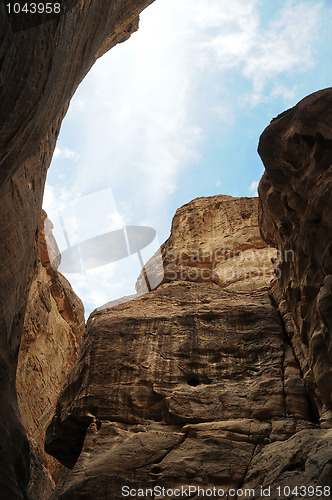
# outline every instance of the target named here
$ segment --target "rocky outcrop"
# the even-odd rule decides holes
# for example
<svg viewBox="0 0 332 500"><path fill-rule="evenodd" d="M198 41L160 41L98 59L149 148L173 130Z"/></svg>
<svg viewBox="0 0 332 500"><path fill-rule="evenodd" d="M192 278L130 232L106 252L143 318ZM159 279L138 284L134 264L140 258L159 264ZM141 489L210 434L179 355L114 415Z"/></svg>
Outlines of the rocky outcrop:
<svg viewBox="0 0 332 500"><path fill-rule="evenodd" d="M30 454L30 480L28 486L28 498L32 500L36 499L41 500L48 500L50 497L55 487L55 484L49 472L45 467L43 460L41 456L41 451L36 442L31 438L29 438Z"/></svg>
<svg viewBox="0 0 332 500"><path fill-rule="evenodd" d="M275 118L260 137L259 151L266 169L259 186L260 202L260 225L263 238L269 243L278 247L281 258L279 265L279 279L274 282L272 292L279 309L283 316L288 334L300 363L306 385L313 403L324 427L332 427L332 246L331 242L332 228L332 130L331 126L332 110L332 89L326 89L308 96L296 106Z"/></svg>
<svg viewBox="0 0 332 500"><path fill-rule="evenodd" d="M160 485L168 488L191 484L208 487L212 485L224 488L239 488L245 483L252 457L271 443L285 441L299 431L314 428L307 396L293 351L287 342L279 315L271 303L266 289L248 292L223 291L216 283L177 282L162 285L155 291L114 308L94 313L89 319L80 357L74 366L60 395L55 416L47 433L46 449L73 471L62 478L52 498L64 499L88 497L111 499L120 497L121 488L126 485L133 488Z"/></svg>
<svg viewBox="0 0 332 500"><path fill-rule="evenodd" d="M29 26L24 15L7 17L5 2L0 3L0 229L0 273L1 277L0 294L0 368L1 374L0 405L0 489L2 498L11 500L25 498L29 474L29 446L19 417L15 389L15 378L17 358L26 306L28 290L37 270L37 240L45 178L62 120L74 91L97 57L117 43L123 41L136 29L139 12L153 0L114 0L107 2L103 0L83 0L75 4L69 0L61 3L63 9L61 14L48 19L46 13L40 20L40 24Z"/></svg>
<svg viewBox="0 0 332 500"><path fill-rule="evenodd" d="M178 210L173 222L171 238L162 246L163 270L169 271L170 260L164 261L173 252L172 270L177 272L173 279L156 280L155 290L132 300L95 311L89 318L80 355L69 375L60 395L55 415L47 431L46 449L72 471L63 472L51 499L95 498L110 499L123 497L131 489L142 498L163 498L163 488L174 491L168 497L186 498L190 487L190 498L200 499L198 488L219 490L218 497L234 497L233 491L248 489L250 498L264 498L260 488L271 488L269 498L280 499L277 488L303 486L331 488L331 432L319 428L315 412L304 384L301 369L279 313L270 298L267 286L274 270L270 261L265 278L241 278L252 269L250 263L237 280L228 283L216 276L219 265L235 266L242 252L266 250L255 223L257 200L217 196L195 200ZM157 276L157 253L148 263L138 282L144 284L146 276ZM191 279L188 274L193 270L210 269L203 279Z"/></svg>
<svg viewBox="0 0 332 500"><path fill-rule="evenodd" d="M235 198L223 195L199 198L192 201L178 209L173 219L170 237L147 263L143 269L137 281L136 287L138 294L148 292L148 287L153 290L164 283L174 281L208 282L212 281L229 290L253 290L268 285L274 275L274 267L270 261L277 257L275 249L268 246L262 239L259 232L257 212L258 198Z"/></svg>
<svg viewBox="0 0 332 500"><path fill-rule="evenodd" d="M32 283L29 291L27 308L25 316L18 362L16 388L17 386L18 401L22 422L29 437L33 439L40 451L44 465L56 480L58 478L61 465L44 451L45 432L55 410L56 401L68 373L77 358L78 347L85 327L84 314L84 309L80 300L75 294L66 279L52 268L48 254L45 232L49 241L48 247L52 248L55 243L52 233L52 225L44 212L38 237L39 259L37 266L37 273Z"/></svg>
<svg viewBox="0 0 332 500"><path fill-rule="evenodd" d="M47 450L70 469L63 472L52 499L113 499L124 495L122 488L196 488L189 497L199 499L198 487L219 488L227 494L230 488L253 488L249 498L264 498L261 488L272 488L271 499L281 498L276 488L298 486L331 488L331 434L332 408L331 385L331 197L330 182L332 137L330 124L332 89L311 95L272 122L262 136L259 150L267 170L260 185L260 228L265 243L259 238L255 216L255 201L219 197L193 201L177 213L169 242L161 250L161 272L153 258L137 282L140 295L149 277L152 292L112 308L96 311L90 318L80 354L63 387L46 437ZM31 363L20 360L21 382L32 398L35 389L25 376L31 365L50 364L53 369L46 384L61 384L53 356L42 344L41 330L57 322L57 334L65 327L60 352L76 342L68 336L67 324L74 330L80 321L68 284L38 263L39 226L44 182L61 123L75 89L98 56L127 37L137 28L138 13L152 0L70 0L61 3L63 10L58 16L40 17L31 25L27 17L6 16L6 3L0 4L0 348L0 499L46 498L53 488L36 443L28 441L19 415L15 385L17 358L24 321L26 331L21 353L27 352ZM40 441L44 430L36 428L38 418L44 428L50 415L40 393L28 416L22 390L20 397L22 413L29 431ZM266 286L274 272L271 266L262 274L262 266L270 260L267 243L278 247L279 266L270 299ZM66 370L74 360L70 346L63 362ZM248 250L255 255L248 272ZM56 392L47 387L51 405ZM37 309L26 306L29 294ZM164 498L163 492L154 490L154 498ZM308 491L301 498L320 497ZM38 373L36 380L41 388L44 383ZM33 473L28 492L29 470Z"/></svg>

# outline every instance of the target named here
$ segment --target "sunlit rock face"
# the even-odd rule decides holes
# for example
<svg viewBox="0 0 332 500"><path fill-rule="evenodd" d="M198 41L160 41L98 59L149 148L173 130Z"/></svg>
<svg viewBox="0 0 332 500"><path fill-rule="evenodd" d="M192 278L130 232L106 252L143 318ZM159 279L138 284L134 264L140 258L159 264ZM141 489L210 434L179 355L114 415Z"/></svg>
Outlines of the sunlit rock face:
<svg viewBox="0 0 332 500"><path fill-rule="evenodd" d="M266 168L259 190L259 228L265 244L258 233L256 200L221 196L197 199L179 209L174 218L170 238L147 264L136 285L140 295L148 282L153 291L128 302L93 312L88 323L81 354L70 373L60 395L55 415L47 432L46 449L72 470L62 475L51 499L90 498L118 498L132 488L144 498L163 498L160 488L194 487L190 498L202 498L196 488L220 488L226 498L231 487L241 493L246 489L250 498L281 498L301 485L304 498L319 496L322 486L326 497L331 497L332 479L331 380L331 294L330 241L331 201L330 179L332 143L330 114L332 89L313 94L273 121L261 137L259 150ZM269 244L277 248L266 274L250 274L244 258L236 279L228 279L220 273L248 251L266 252Z"/></svg>
<svg viewBox="0 0 332 500"><path fill-rule="evenodd" d="M312 428L310 408L298 366L291 348L287 343L279 314L271 303L266 289L249 292L224 291L215 283L177 282L162 285L155 291L116 307L95 313L90 317L80 356L69 375L58 402L55 416L47 433L46 449L68 467L74 467L72 473L61 479L53 498L80 498L83 493L98 498L117 498L122 487L128 484L132 486L161 484L166 487L189 483L194 479L196 485L221 485L226 489L242 485L255 449L278 440L284 441L299 430Z"/></svg>
<svg viewBox="0 0 332 500"><path fill-rule="evenodd" d="M227 286L218 279L195 281L179 274L177 278L157 286L155 290L125 303L95 311L90 317L82 343L80 356L71 371L61 392L53 420L47 431L46 450L73 471L63 472L51 499L91 498L102 499L121 498L125 488L141 489L141 497L150 498L143 490L157 486L175 489L181 487L219 488L225 492L246 487L254 490L254 498L260 498L260 485L297 485L301 471L306 470L302 484L317 485L328 479L331 437L327 431L319 429L294 351L288 340L280 314L270 299L268 287L253 281L252 286L236 289ZM195 200L178 210L172 225L173 243L178 255L182 255L181 240L188 255L199 247L216 250L227 241L228 248L245 251L251 248L266 248L259 235L257 224L257 200L219 196ZM321 471L311 465L314 460L321 464ZM266 284L271 280L272 266L270 262L268 277ZM158 489L154 493L156 498L163 498ZM215 230L224 224L224 233ZM192 490L191 498L201 498ZM255 224L251 229L248 218ZM149 265L153 268L155 255Z"/></svg>
<svg viewBox="0 0 332 500"><path fill-rule="evenodd" d="M27 29L23 15L14 21L7 16L5 1L0 4L0 176L0 354L1 385L0 391L0 490L2 499L21 499L26 497L29 478L29 445L19 418L15 388L16 365L26 306L28 289L37 271L37 243L45 178L62 120L74 91L97 57L117 43L125 40L136 29L139 12L151 2L150 0L79 0L74 7L53 19ZM67 8L72 2L66 0L62 5Z"/></svg>
<svg viewBox="0 0 332 500"><path fill-rule="evenodd" d="M139 294L147 291L147 281L152 290L164 283L173 281L182 280L194 282L215 282L229 290L253 290L268 285L274 275L274 267L270 259L276 259L277 253L273 247L269 247L261 238L258 225L258 198L238 198L222 195L198 198L179 208L173 219L170 237L147 263L137 281L136 287Z"/></svg>
<svg viewBox="0 0 332 500"><path fill-rule="evenodd" d="M323 427L332 427L332 237L332 88L313 93L294 107L273 120L261 136L259 150L266 169L259 186L260 202L260 225L263 238L268 242L278 247L283 258L279 264L280 279L276 280L272 289L273 296L283 316L287 331L300 365L312 401L315 405Z"/></svg>
<svg viewBox="0 0 332 500"><path fill-rule="evenodd" d="M84 309L80 299L76 296L67 280L59 273L52 269L49 259L45 235L47 232L47 239L55 241L52 235L52 225L44 211L39 231L38 245L39 251L39 260L37 266L37 272L30 287L18 360L16 387L17 387L19 408L23 424L29 437L33 439L39 449L42 456L44 465L56 480L61 468L60 464L44 452L45 431L54 413L56 401L68 372L76 359L80 341L84 331ZM35 480L31 478L30 482Z"/></svg>
<svg viewBox="0 0 332 500"><path fill-rule="evenodd" d="M274 121L262 136L259 150L267 169L260 188L260 225L265 244L258 235L254 201L219 197L197 200L180 209L173 225L171 244L176 253L170 257L163 247L160 281L151 262L152 292L118 306L95 312L90 318L80 354L64 384L47 435L46 448L65 466L73 469L63 472L52 499L121 499L124 487L191 487L254 488L252 498L262 498L260 486L274 487L271 498L281 498L275 494L277 486L331 486L332 464L330 419L331 405L331 262L330 249L331 89L309 97ZM36 384L54 399L56 391L50 384L60 384L62 375L53 357L54 344L60 342L59 353L66 370L73 363L76 338L69 339L66 322L74 329L80 327L79 303L71 294L68 284L58 276L56 281L39 262L38 249L42 197L46 173L64 115L73 92L98 56L130 35L137 27L138 14L151 0L82 0L61 16L26 29L6 17L4 1L0 6L0 275L0 495L2 500L25 499L29 493L38 500L49 495L52 487L33 439L30 447L19 415L15 385L17 359L24 323L25 333L22 349L37 369ZM44 407L45 394L39 395L29 417L23 399L35 390L24 355L20 362L20 403L25 425L40 441L49 416ZM279 247L280 272L272 290L274 303L265 288L274 272L271 265L266 274L249 272L246 257L253 250L259 263L270 261L267 244ZM55 326L53 341L43 344L41 335ZM33 481L29 485L30 458ZM37 419L44 428L37 430ZM191 498L202 498L193 491Z"/></svg>

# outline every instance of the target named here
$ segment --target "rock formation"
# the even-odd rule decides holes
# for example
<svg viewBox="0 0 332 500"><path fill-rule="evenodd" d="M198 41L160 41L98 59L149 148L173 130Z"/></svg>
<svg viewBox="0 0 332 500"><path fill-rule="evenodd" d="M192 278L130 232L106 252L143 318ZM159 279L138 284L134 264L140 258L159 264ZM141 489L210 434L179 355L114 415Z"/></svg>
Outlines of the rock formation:
<svg viewBox="0 0 332 500"><path fill-rule="evenodd" d="M227 292L214 283L191 283L178 281L163 285L155 291L115 308L95 313L90 317L81 355L71 372L60 396L55 417L47 435L47 449L68 467L74 467L72 473L61 480L53 498L63 499L88 497L109 499L120 498L122 486L138 487L159 485L170 488L182 485L219 486L226 490L243 486L254 453L264 449L265 445L286 440L298 431L313 428L306 393L294 355L286 340L280 317L271 303L266 289L252 292Z"/></svg>
<svg viewBox="0 0 332 500"><path fill-rule="evenodd" d="M281 258L279 269L280 278L273 283L272 294L283 316L287 331L300 365L309 394L324 427L332 427L332 245L331 241L332 221L332 130L331 126L332 112L332 89L326 89L308 96L296 106L275 118L260 137L259 151L266 169L259 186L260 202L260 225L263 238L269 243L278 247Z"/></svg>
<svg viewBox="0 0 332 500"><path fill-rule="evenodd" d="M260 488L271 488L270 498L291 497L278 487L324 488L324 498L331 498L332 474L331 317L332 313L331 224L331 120L332 88L309 96L273 121L260 138L259 152L267 169L259 187L260 237L255 219L256 201L223 197L195 200L177 211L171 236L145 268L136 285L141 295L147 276L153 291L117 306L94 312L89 320L79 356L63 385L46 438L47 450L65 466L52 499L121 499L124 488L191 488L190 499L202 498L196 488L219 488L219 497L235 497L229 490L251 488L250 498L265 498ZM61 335L62 366L66 371L74 360L81 321L80 307L63 278L53 275L42 249L39 263L41 204L46 173L64 115L74 91L97 58L136 30L139 12L153 0L65 0L58 16L31 18L7 16L5 3L0 4L0 349L0 489L1 500L48 498L53 487L40 457L40 444L63 373L53 360L53 347ZM24 423L31 437L30 445L20 419L16 391L16 367L22 331L24 331L19 369L19 399ZM273 270L268 243L278 248L279 266L270 293L268 286ZM319 490L306 490L302 498L320 497ZM47 332L56 329L52 341L43 345ZM154 499L164 498L162 491L154 489ZM29 411L25 401L36 398ZM52 373L45 371L45 363L53 367ZM39 393L45 382L48 392ZM30 468L33 476L28 487Z"/></svg>
<svg viewBox="0 0 332 500"><path fill-rule="evenodd" d="M258 198L234 198L230 196L219 195L211 197L196 199L178 209L173 219L171 235L146 265L139 276L136 287L139 294L147 291L146 280L152 290L164 283L176 280L198 282L214 281L224 288L231 290L252 290L267 285L274 276L271 260L277 257L275 249L268 246L262 239L259 233L257 213Z"/></svg>
<svg viewBox="0 0 332 500"><path fill-rule="evenodd" d="M30 28L25 24L24 14L17 18L7 16L5 2L0 3L0 226L0 273L1 277L0 296L0 369L1 373L0 404L0 488L2 500L26 498L26 490L29 477L29 445L19 417L15 390L15 378L17 358L26 306L28 290L37 270L37 242L43 192L46 172L51 159L62 120L75 89L97 58L114 45L125 40L137 27L138 14L153 0L114 0L107 2L103 0L83 0L76 3L75 8L68 10L74 3L69 0L61 2L63 9L61 14Z"/></svg>
<svg viewBox="0 0 332 500"><path fill-rule="evenodd" d="M37 273L30 287L18 360L17 377L16 385L17 389L19 408L23 424L28 435L40 450L45 468L57 479L60 471L60 464L44 451L45 432L54 413L56 401L67 374L76 359L79 345L85 326L83 305L74 293L65 278L51 267L46 243L45 230L49 241L48 246L52 248L52 238L55 245L52 233L52 226L44 211L39 232L38 244L39 250L39 260L37 266Z"/></svg>
<svg viewBox="0 0 332 500"><path fill-rule="evenodd" d="M156 498L162 498L162 492L155 488L217 488L225 492L245 488L254 490L255 498L260 498L260 486L272 487L271 498L277 498L277 487L298 485L300 471L307 470L300 484L313 486L330 485L331 434L319 428L294 351L287 336L279 313L270 299L267 286L271 278L273 267L271 261L264 277L262 272L253 273L252 285L242 277L252 269L243 265L237 279L228 283L215 276L219 264L234 266L233 261L249 251L268 250L259 236L257 221L257 200L217 196L195 200L176 211L169 240L162 247L163 269L171 263L174 276L166 275L165 280L158 278L158 252L144 269L151 281L157 275L155 290L123 304L93 312L88 322L80 356L70 373L61 393L53 420L47 432L46 449L72 471L63 474L51 499L92 498L108 499L121 498L128 488L153 490ZM202 279L189 279L190 267L198 270L209 269ZM261 258L261 271L267 264L266 258ZM142 498L151 498L150 494L141 490ZM191 499L200 497L192 490ZM137 284L145 282L142 273Z"/></svg>

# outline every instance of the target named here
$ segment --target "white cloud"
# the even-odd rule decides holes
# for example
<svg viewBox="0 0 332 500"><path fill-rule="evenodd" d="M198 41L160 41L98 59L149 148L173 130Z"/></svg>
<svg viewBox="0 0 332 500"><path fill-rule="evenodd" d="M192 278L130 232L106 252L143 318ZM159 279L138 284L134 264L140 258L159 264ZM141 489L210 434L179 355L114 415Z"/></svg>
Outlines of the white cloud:
<svg viewBox="0 0 332 500"><path fill-rule="evenodd" d="M296 95L297 89L296 85L291 88L286 87L286 86L279 83L274 85L271 92L271 96L275 98L276 97L280 96L286 101L293 101Z"/></svg>
<svg viewBox="0 0 332 500"><path fill-rule="evenodd" d="M102 243L99 237L107 233L111 236L116 233L127 224L116 203L110 189L105 189L85 196L73 195L71 191L63 187L59 188L46 186L43 206L54 226L53 233L55 237L61 254L65 255L66 250L89 239L90 249L95 245L97 259L100 245L105 245L105 239ZM80 261L83 266L80 273L69 272L65 273L77 294L84 299L85 308L88 315L96 307L111 300L115 300L121 296L135 293L135 283L140 271L140 261L137 254L130 254L130 246L122 252L122 247L118 249L115 245L102 248L103 255L106 250L111 255L115 250L116 260L104 266L84 269L84 260ZM148 242L148 246L140 248L144 263L154 254L162 242L155 236L153 240ZM116 246L118 241L115 236L114 242ZM122 212L126 211L122 205ZM60 265L59 271L63 272Z"/></svg>
<svg viewBox="0 0 332 500"><path fill-rule="evenodd" d="M80 159L80 155L68 148L61 149L58 147L56 147L53 155L54 159L67 159L75 161L77 161Z"/></svg>
<svg viewBox="0 0 332 500"><path fill-rule="evenodd" d="M226 4L217 0L181 0L159 0L143 12L139 32L124 44L119 45L99 60L82 84L72 102L68 116L73 128L80 131L80 168L71 187L72 191L89 192L108 187L113 190L115 198L121 199L135 218L140 211L153 227L159 224L158 214L168 203L170 198L178 189L187 168L199 160L201 147L206 139L206 128L210 126L211 116L227 129L234 124L234 105L248 101L255 106L269 96L290 99L294 94L294 90L281 83L276 77L294 69L307 68L312 62L312 42L319 23L318 19L321 4L296 3L288 2L267 27L260 21L259 0L235 0ZM233 74L227 71L234 71L251 81L251 91L236 95L232 89ZM79 155L66 147L61 147L61 140L54 156L78 161Z"/></svg>
<svg viewBox="0 0 332 500"><path fill-rule="evenodd" d="M194 175L190 169L201 157L204 144L207 139L209 127L215 126L221 142L225 131L236 125L236 114L241 103L256 105L267 99L282 96L286 101L293 98L297 89L283 80L293 70L300 72L312 65L315 34L319 29L319 15L322 4L305 1L286 2L267 26L263 24L260 13L261 0L234 0L228 3L217 0L158 0L143 12L139 32L124 44L117 46L99 60L81 85L70 106L65 126L75 138L76 147L68 148L69 135L61 135L54 156L55 160L66 160L67 188L52 185L46 188L44 203L48 211L63 209L67 215L66 222L72 241L79 241L95 231L100 234L126 224L146 224L156 229L161 243L168 235L171 215L168 210L173 196ZM107 208L107 202L91 203L79 212L74 210L68 216L68 206L85 195L105 189L112 190L114 198L112 208ZM101 289L92 294L104 303L116 297L105 297L102 289L126 294L124 275L115 279L112 291L108 285L110 273L103 279L103 270L93 283ZM253 181L249 187L250 193L257 190L257 181ZM79 161L79 168L69 168L70 163ZM85 221L83 234L79 224L81 220Z"/></svg>
<svg viewBox="0 0 332 500"><path fill-rule="evenodd" d="M93 237L122 228L127 223L120 212L113 196L112 190L108 188L103 190L96 191L84 196L78 193L74 193L70 190L64 187L54 187L47 185L45 191L43 203L43 207L54 225L54 232L61 251L67 247L67 242L64 238L64 231L69 239L71 246Z"/></svg>
<svg viewBox="0 0 332 500"><path fill-rule="evenodd" d="M253 193L257 193L257 189L258 187L259 181L254 180L254 182L253 180L249 187L249 191Z"/></svg>
<svg viewBox="0 0 332 500"><path fill-rule="evenodd" d="M226 15L222 15L225 9L224 4L215 0L210 7L208 17L203 15L204 5L201 5L204 29L210 31L215 27L217 21L219 28L218 33L213 36L204 35L208 39L199 46L200 56L200 61L206 69L213 63L218 65L219 70L236 69L252 83L252 92L246 96L245 101L255 105L263 101L269 94L266 90L267 83L272 83L272 90L271 95L275 96L280 85L275 79L290 72L305 70L311 67L314 62L313 44L319 31L320 20L321 2L315 4L306 2L287 2L275 19L271 20L267 27L261 24L258 1L250 1L245 4L243 0L235 0L231 3L232 7ZM283 94L288 100L290 96L285 87Z"/></svg>

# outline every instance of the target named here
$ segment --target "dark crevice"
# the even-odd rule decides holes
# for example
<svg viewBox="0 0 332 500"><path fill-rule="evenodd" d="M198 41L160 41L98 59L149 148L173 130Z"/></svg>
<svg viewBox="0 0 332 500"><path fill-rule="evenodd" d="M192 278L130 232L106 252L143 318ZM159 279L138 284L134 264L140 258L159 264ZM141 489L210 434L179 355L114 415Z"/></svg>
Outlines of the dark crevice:
<svg viewBox="0 0 332 500"><path fill-rule="evenodd" d="M283 346L282 361L282 386L283 398L284 412L285 418L287 415L286 394L285 389L285 369L286 349L286 339L284 338Z"/></svg>
<svg viewBox="0 0 332 500"><path fill-rule="evenodd" d="M158 466L167 456L170 453L178 447L182 445L186 439L188 434L186 431L181 439L167 450L159 459L155 460L153 460L149 463L145 463L145 464L138 467L135 467L134 470L136 470L143 469L152 465L150 472L157 476L158 475L162 472L162 467ZM158 476L154 479L158 480Z"/></svg>
<svg viewBox="0 0 332 500"><path fill-rule="evenodd" d="M308 394L308 390L304 381L304 375L294 349L293 346L292 341L288 335L284 319L281 313L277 303L274 297L269 292L270 300L272 305L276 310L279 316L280 321L283 331L285 344L289 345L292 350L293 356L297 364L298 369L305 389L305 393L306 399L308 404L310 421L315 424L319 426L319 414L317 408L314 404L314 402L310 399ZM284 353L285 356L285 350Z"/></svg>
<svg viewBox="0 0 332 500"><path fill-rule="evenodd" d="M242 480L240 486L239 484L238 489L242 489L245 483L246 478L251 464L255 455L256 450L258 445L255 445L253 449L252 454L247 466ZM237 495L235 500L238 500L238 495Z"/></svg>

